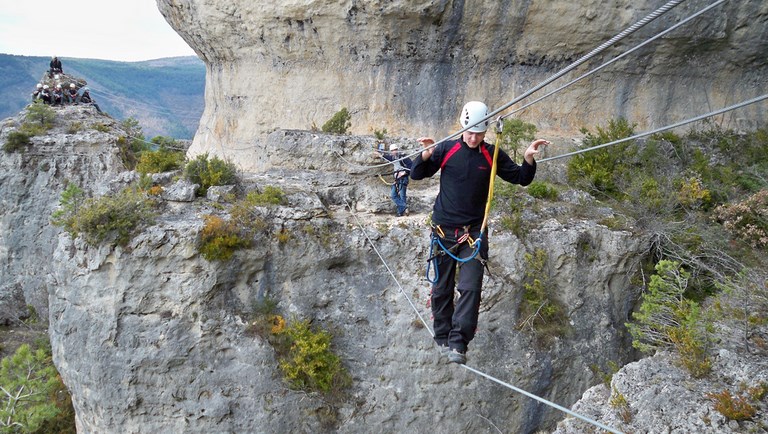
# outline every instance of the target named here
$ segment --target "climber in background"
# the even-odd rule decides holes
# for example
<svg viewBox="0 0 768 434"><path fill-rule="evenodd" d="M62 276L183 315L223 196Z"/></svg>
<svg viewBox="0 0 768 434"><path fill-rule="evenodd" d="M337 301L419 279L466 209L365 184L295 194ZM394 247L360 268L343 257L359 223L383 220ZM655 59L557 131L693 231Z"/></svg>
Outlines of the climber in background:
<svg viewBox="0 0 768 434"><path fill-rule="evenodd" d="M55 73L56 74L60 74L63 73L62 64L60 60L59 60L57 56L53 56L49 64L49 77L53 77Z"/></svg>
<svg viewBox="0 0 768 434"><path fill-rule="evenodd" d="M61 85L57 84L52 94L52 105L56 106L57 105L63 105L63 100L64 96Z"/></svg>
<svg viewBox="0 0 768 434"><path fill-rule="evenodd" d="M488 245L487 229L481 234L490 186L494 147L484 141L488 123L488 107L480 101L471 101L464 106L459 119L462 129L466 128L459 139L446 140L434 146L434 139L427 137L417 139L425 149L415 158L410 178L418 180L430 177L440 171L440 188L433 207L432 220L432 243L440 246L432 258L436 277L431 290L431 306L434 323L434 340L451 363L465 364L468 344L474 337L477 328L485 263L488 258ZM539 147L550 142L539 139L532 142L525 151L522 165L516 164L503 150L499 149L496 164L496 174L509 183L527 185L531 183L536 173L535 155L539 153ZM454 288L461 294L454 305Z"/></svg>
<svg viewBox="0 0 768 434"><path fill-rule="evenodd" d="M391 192L390 196L396 207L396 215L400 217L408 214L407 201L407 189L409 181L409 176L412 164L412 160L406 157L406 154L399 152L399 148L397 144L391 144L388 152L377 150L378 155L388 161L392 162L393 166L393 183L391 187Z"/></svg>
<svg viewBox="0 0 768 434"><path fill-rule="evenodd" d="M51 104L52 102L52 96L48 85L44 85L40 94L40 99L42 100L44 104Z"/></svg>
<svg viewBox="0 0 768 434"><path fill-rule="evenodd" d="M79 96L78 93L75 83L70 83L69 87L66 92L65 94L66 98L68 104L77 104Z"/></svg>
<svg viewBox="0 0 768 434"><path fill-rule="evenodd" d="M80 97L80 102L84 104L90 104L94 106L99 113L103 113L102 112L91 96L89 92L89 88L84 86L82 95Z"/></svg>
<svg viewBox="0 0 768 434"><path fill-rule="evenodd" d="M32 101L35 102L36 100L41 99L41 95L43 88L43 84L41 83L37 83L35 91L34 90L31 96L32 96Z"/></svg>

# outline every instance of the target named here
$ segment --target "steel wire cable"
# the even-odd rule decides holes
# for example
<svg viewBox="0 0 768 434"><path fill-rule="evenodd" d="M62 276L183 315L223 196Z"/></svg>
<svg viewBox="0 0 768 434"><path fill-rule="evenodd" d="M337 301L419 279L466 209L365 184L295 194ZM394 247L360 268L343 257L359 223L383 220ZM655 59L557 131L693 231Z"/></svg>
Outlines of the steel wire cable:
<svg viewBox="0 0 768 434"><path fill-rule="evenodd" d="M465 364L460 365L469 371L499 384L519 393L588 423L615 434L623 434L622 432L573 411L555 403L503 381L479 370L470 367ZM349 203L345 201L346 204L362 233L392 278L399 290L406 298L408 302L432 337L434 338L434 332L430 328L419 311L415 304L407 294L395 275L367 233L360 220Z"/></svg>
<svg viewBox="0 0 768 434"><path fill-rule="evenodd" d="M644 41L631 49L608 61L595 68L571 81L538 98L500 117L502 120L560 91L593 74L626 56L650 43L683 25L725 2L727 0L719 0L679 22L675 24L671 27Z"/></svg>
<svg viewBox="0 0 768 434"><path fill-rule="evenodd" d="M671 0L642 19L600 45L588 53L535 86L487 115L476 123L468 126L442 139L437 141L431 146L425 147L414 153L407 155L402 158L407 158L415 156L425 150L436 146L437 144L455 137L472 128L476 125L492 118L509 107L534 93L550 83L564 75L624 38L641 28L686 0ZM378 165L358 166L364 168L374 168L387 166L388 164L383 163ZM349 163L347 160L342 158L345 162Z"/></svg>
<svg viewBox="0 0 768 434"><path fill-rule="evenodd" d="M544 162L572 156L583 153L629 141L655 134L660 132L678 127L724 113L733 110L764 100L768 98L768 94L753 98L715 111L702 115L649 131L637 134L624 138L580 150L538 160L536 162Z"/></svg>

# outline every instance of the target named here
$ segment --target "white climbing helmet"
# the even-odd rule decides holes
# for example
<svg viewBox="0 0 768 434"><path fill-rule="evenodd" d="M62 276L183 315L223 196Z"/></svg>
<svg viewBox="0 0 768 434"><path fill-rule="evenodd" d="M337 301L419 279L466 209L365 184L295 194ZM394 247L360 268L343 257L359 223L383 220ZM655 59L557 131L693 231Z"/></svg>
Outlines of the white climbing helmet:
<svg viewBox="0 0 768 434"><path fill-rule="evenodd" d="M74 83L70 83L69 87L74 89L76 86Z"/></svg>
<svg viewBox="0 0 768 434"><path fill-rule="evenodd" d="M390 151L398 150L399 149L398 145L393 143L393 144L390 145L389 148Z"/></svg>
<svg viewBox="0 0 768 434"><path fill-rule="evenodd" d="M45 90L49 89L49 86L47 85L45 85L44 84L43 89L47 89Z"/></svg>
<svg viewBox="0 0 768 434"><path fill-rule="evenodd" d="M470 101L464 105L461 113L460 124L463 128L470 126L473 126L466 131L477 133L484 132L487 130L489 124L489 120L485 119L488 115L488 109L486 105L479 101Z"/></svg>
<svg viewBox="0 0 768 434"><path fill-rule="evenodd" d="M37 83L36 88L37 86L37 90L38 89L44 88L43 87L42 83Z"/></svg>

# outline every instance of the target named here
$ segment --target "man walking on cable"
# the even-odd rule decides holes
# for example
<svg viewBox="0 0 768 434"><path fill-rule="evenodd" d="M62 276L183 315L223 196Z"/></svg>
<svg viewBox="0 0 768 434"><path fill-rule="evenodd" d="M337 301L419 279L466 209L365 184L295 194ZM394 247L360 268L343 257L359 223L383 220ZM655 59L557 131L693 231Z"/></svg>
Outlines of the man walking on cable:
<svg viewBox="0 0 768 434"><path fill-rule="evenodd" d="M447 140L434 145L434 139L427 137L417 139L425 149L415 158L411 172L411 179L418 180L430 177L440 171L440 189L434 204L432 216L433 234L448 251L441 251L433 257L436 276L431 292L431 307L434 320L434 339L450 362L464 364L469 343L474 337L477 328L485 261L488 257L488 233L480 234L491 181L494 147L483 140L489 123L487 105L478 101L470 101L463 107L460 118L461 128L468 128L459 139ZM525 151L523 165L518 165L503 151L499 149L496 174L504 180L513 184L528 185L534 178L536 170L535 155L539 153L539 146L550 143L545 140L539 139L532 142ZM459 292L458 302L454 305L454 288Z"/></svg>

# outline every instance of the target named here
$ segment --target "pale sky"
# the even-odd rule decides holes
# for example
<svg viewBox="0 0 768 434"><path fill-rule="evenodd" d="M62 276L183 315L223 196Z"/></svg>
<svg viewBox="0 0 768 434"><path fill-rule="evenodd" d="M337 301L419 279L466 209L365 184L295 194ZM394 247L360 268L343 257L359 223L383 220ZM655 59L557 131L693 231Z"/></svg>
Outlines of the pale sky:
<svg viewBox="0 0 768 434"><path fill-rule="evenodd" d="M125 61L137 61L179 56L195 56L194 52L178 34L173 30L159 11L155 0L69 0L65 1L43 0L0 0L0 53L13 55L84 58Z"/></svg>

